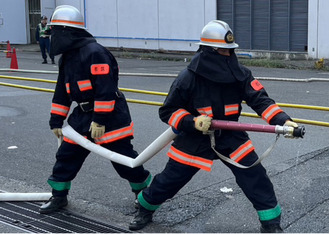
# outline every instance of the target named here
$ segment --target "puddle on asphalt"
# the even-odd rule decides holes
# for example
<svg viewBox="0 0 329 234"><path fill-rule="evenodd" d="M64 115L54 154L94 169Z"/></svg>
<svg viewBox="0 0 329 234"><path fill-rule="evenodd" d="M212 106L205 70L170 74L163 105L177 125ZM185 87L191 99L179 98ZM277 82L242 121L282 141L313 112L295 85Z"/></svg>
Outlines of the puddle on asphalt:
<svg viewBox="0 0 329 234"><path fill-rule="evenodd" d="M21 110L17 108L15 108L4 106L0 106L0 117L4 117L17 116L22 115L24 112Z"/></svg>

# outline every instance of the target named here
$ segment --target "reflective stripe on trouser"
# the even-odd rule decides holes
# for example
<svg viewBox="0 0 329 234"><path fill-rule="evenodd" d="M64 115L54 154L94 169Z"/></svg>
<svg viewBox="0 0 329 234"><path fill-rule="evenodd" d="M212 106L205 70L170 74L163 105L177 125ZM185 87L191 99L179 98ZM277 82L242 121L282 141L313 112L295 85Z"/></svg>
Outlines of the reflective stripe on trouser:
<svg viewBox="0 0 329 234"><path fill-rule="evenodd" d="M47 181L50 186L55 190L59 191L68 190L71 188L71 181L65 182L58 182L50 180Z"/></svg>
<svg viewBox="0 0 329 234"><path fill-rule="evenodd" d="M150 173L149 176L142 182L138 183L134 183L130 182L130 186L131 186L133 192L138 192L143 189L147 187L150 184L152 177Z"/></svg>
<svg viewBox="0 0 329 234"><path fill-rule="evenodd" d="M267 221L272 220L280 216L281 214L281 208L279 204L277 204L277 206L271 209L263 210L259 210L257 211L260 221Z"/></svg>
<svg viewBox="0 0 329 234"><path fill-rule="evenodd" d="M48 183L55 185L54 189L61 188L59 185L73 180L76 176L84 162L86 158L90 152L79 145L73 144L63 141L57 152L56 157L56 161L54 166L52 175L49 178ZM123 178L134 184L144 183L151 174L141 166L135 168L131 168L114 162L111 162L117 173ZM129 138L125 138L111 143L102 145L104 147L110 150L127 156L131 158L135 158L139 155L134 150ZM64 186L66 189L68 188Z"/></svg>

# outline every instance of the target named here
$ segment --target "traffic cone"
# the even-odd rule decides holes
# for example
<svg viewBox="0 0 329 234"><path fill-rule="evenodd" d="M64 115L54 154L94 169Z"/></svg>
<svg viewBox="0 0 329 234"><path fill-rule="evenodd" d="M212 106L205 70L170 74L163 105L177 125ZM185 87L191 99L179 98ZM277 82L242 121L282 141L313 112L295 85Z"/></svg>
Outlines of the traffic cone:
<svg viewBox="0 0 329 234"><path fill-rule="evenodd" d="M18 65L17 61L16 50L14 47L13 50L11 57L11 60L10 69L18 69Z"/></svg>
<svg viewBox="0 0 329 234"><path fill-rule="evenodd" d="M12 53L10 43L8 39L7 44L7 49L6 54L7 52L6 57L7 58L11 58Z"/></svg>

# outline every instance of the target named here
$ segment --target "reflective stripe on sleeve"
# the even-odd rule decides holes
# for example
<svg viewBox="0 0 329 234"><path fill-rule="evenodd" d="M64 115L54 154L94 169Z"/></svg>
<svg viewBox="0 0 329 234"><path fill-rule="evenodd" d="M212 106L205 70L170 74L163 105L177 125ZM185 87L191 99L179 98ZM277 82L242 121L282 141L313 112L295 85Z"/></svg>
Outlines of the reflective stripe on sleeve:
<svg viewBox="0 0 329 234"><path fill-rule="evenodd" d="M168 152L168 156L174 160L183 164L199 168L206 171L211 171L211 167L214 161L191 155L183 152L179 150L172 146L171 147Z"/></svg>
<svg viewBox="0 0 329 234"><path fill-rule="evenodd" d="M244 158L251 152L254 150L255 150L255 148L252 143L251 140L249 140L243 144L239 147L233 152L230 154L230 158L236 162L238 162L242 160Z"/></svg>
<svg viewBox="0 0 329 234"><path fill-rule="evenodd" d="M225 116L227 116L237 114L239 113L239 104L233 104L231 105L225 105Z"/></svg>
<svg viewBox="0 0 329 234"><path fill-rule="evenodd" d="M54 103L52 103L51 108L51 114L55 114L60 115L66 117L67 117L68 113L70 108L66 106Z"/></svg>
<svg viewBox="0 0 329 234"><path fill-rule="evenodd" d="M183 117L190 114L190 113L183 109L179 109L173 113L172 114L168 122L168 124L176 129L177 129L178 126Z"/></svg>
<svg viewBox="0 0 329 234"><path fill-rule="evenodd" d="M93 90L92 89L91 81L89 80L81 80L83 81L79 81L77 82L80 90L81 91Z"/></svg>
<svg viewBox="0 0 329 234"><path fill-rule="evenodd" d="M74 141L64 136L63 138L63 142L64 141L68 143L77 145L78 144ZM83 137L87 139L87 136L83 136Z"/></svg>
<svg viewBox="0 0 329 234"><path fill-rule="evenodd" d="M115 100L111 101L95 101L94 104L94 111L97 112L112 112L114 109L115 104Z"/></svg>
<svg viewBox="0 0 329 234"><path fill-rule="evenodd" d="M200 114L210 116L208 117L213 117L212 107L210 105L209 107L205 107L199 108L197 110Z"/></svg>
<svg viewBox="0 0 329 234"><path fill-rule="evenodd" d="M103 144L112 142L117 140L122 139L129 136L133 136L134 132L133 123L132 121L131 124L129 126L125 127L105 133L102 137L94 139L96 144Z"/></svg>
<svg viewBox="0 0 329 234"><path fill-rule="evenodd" d="M270 123L271 119L278 114L284 111L276 104L274 104L270 105L264 112L263 110L262 117L267 123Z"/></svg>
<svg viewBox="0 0 329 234"><path fill-rule="evenodd" d="M69 95L70 93L70 84L68 83L64 84L66 85L66 90Z"/></svg>

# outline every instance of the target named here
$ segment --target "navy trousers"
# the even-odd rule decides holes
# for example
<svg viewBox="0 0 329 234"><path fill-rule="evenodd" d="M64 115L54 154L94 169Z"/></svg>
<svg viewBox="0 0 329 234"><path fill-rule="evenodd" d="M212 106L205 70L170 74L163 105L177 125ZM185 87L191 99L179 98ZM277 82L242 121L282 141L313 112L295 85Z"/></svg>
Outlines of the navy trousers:
<svg viewBox="0 0 329 234"><path fill-rule="evenodd" d="M49 57L52 59L50 60L54 60L54 55L51 53L50 48L50 41L49 37L43 38L44 37L40 37L39 40L39 44L42 55L42 57L45 61L47 59L47 55L46 52L47 50Z"/></svg>

